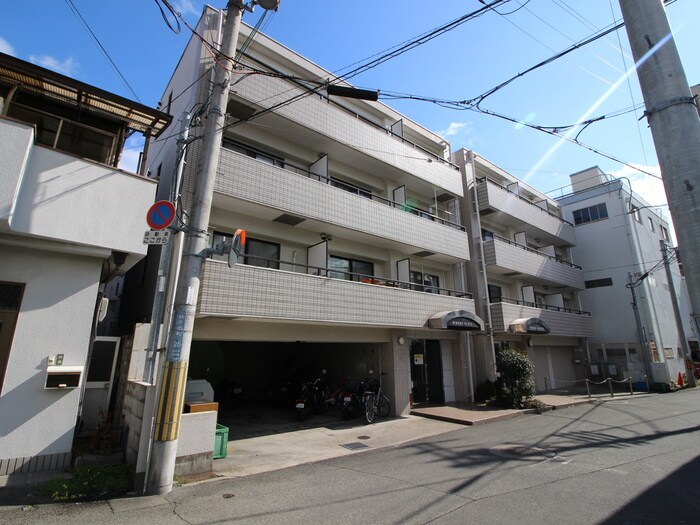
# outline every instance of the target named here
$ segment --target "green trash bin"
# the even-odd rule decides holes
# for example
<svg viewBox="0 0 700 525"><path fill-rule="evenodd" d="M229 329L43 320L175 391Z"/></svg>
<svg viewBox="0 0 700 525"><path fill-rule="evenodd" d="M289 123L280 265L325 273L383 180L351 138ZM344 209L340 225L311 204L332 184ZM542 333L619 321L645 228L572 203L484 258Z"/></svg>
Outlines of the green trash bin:
<svg viewBox="0 0 700 525"><path fill-rule="evenodd" d="M213 459L219 459L227 457L227 451L229 428L223 425L217 424L216 426Z"/></svg>

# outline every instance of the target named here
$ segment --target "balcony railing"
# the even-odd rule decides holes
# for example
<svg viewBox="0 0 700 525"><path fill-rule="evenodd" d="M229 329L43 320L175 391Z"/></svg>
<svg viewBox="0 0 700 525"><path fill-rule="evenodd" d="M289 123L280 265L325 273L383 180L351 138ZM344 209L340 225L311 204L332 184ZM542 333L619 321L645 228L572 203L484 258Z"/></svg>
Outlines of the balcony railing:
<svg viewBox="0 0 700 525"><path fill-rule="evenodd" d="M568 308L555 306L539 303L530 302L513 299L505 297L501 297L498 302L523 306L546 310L569 313L573 314L589 316L591 315L590 312L584 311Z"/></svg>
<svg viewBox="0 0 700 525"><path fill-rule="evenodd" d="M466 231L466 227L448 220L421 208L406 203L402 204L380 196L350 183L327 176L316 174L303 167L296 165L285 160L280 163L284 165L276 165L287 171L301 175L314 180L322 181L333 186L344 190L363 198L367 198L374 201L377 201L395 208L403 210L418 216L462 231Z"/></svg>
<svg viewBox="0 0 700 525"><path fill-rule="evenodd" d="M477 183L488 182L513 195L522 201L532 206L554 218L573 227L573 224L567 221L558 215L553 213L547 209L541 207L504 186L490 178L486 177L481 178L477 179Z"/></svg>
<svg viewBox="0 0 700 525"><path fill-rule="evenodd" d="M313 174L303 171L297 172L257 160L237 152L222 148L214 192L218 194L282 212L304 220L313 220L366 235L368 244L385 246L386 240L402 244L400 250L406 253L429 252L443 258L469 260L470 256L467 234L464 227L435 216L422 218L412 213L406 213L399 204L369 198L332 185ZM225 208L232 205L232 200L222 199L217 205Z"/></svg>
<svg viewBox="0 0 700 525"><path fill-rule="evenodd" d="M323 100L338 109L350 115L366 124L384 132L400 141L425 154L438 162L443 164L459 172L459 167L450 161L407 139L402 136L397 134L392 131L336 102L329 97L319 93ZM255 62L260 66L279 74L283 73L277 70L269 65L262 62L249 55L246 54L246 58ZM303 83L290 78L288 81L304 91L308 91L308 86Z"/></svg>
<svg viewBox="0 0 700 525"><path fill-rule="evenodd" d="M494 332L509 332L514 321L525 318L537 318L549 327L549 336L576 337L589 337L594 336L593 319L589 312L568 308L516 300L507 298L500 298L500 302L490 302L490 308Z"/></svg>
<svg viewBox="0 0 700 525"><path fill-rule="evenodd" d="M268 319L315 324L327 323L345 326L357 325L362 326L425 328L429 319L439 312L458 310L475 311L474 300L469 297L421 292L406 288L339 279L293 271L281 270L241 264L231 268L221 261L207 261L203 267L197 315L201 317L212 317L254 319Z"/></svg>
<svg viewBox="0 0 700 525"><path fill-rule="evenodd" d="M537 255L562 264L567 265L575 269L581 270L582 267L560 258L555 256L550 255L532 248L525 245L520 244L501 236L495 234L490 235L492 236L486 236L482 239L486 242L490 238L496 239L500 241L535 254Z"/></svg>
<svg viewBox="0 0 700 525"><path fill-rule="evenodd" d="M434 294L473 299L473 295L468 292L404 281L367 274L346 271L328 267L321 267L255 255L244 254L239 256L238 262L247 266L251 261L267 263L267 267L256 263L251 265L299 273L297 269L305 269L307 274L369 284L385 286ZM341 275L343 277L337 277L333 274Z"/></svg>

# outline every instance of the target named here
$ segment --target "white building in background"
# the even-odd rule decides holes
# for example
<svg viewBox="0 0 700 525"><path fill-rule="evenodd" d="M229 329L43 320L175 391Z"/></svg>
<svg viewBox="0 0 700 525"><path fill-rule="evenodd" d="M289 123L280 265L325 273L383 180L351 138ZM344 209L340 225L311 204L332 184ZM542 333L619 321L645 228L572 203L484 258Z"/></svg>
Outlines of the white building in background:
<svg viewBox="0 0 700 525"><path fill-rule="evenodd" d="M571 252L577 243L574 225L565 219L559 204L479 155L466 150L460 150L453 156L464 172L468 187L466 202L474 263L470 268L470 287L477 298L478 312L492 330L492 338L480 337L481 344L517 349L527 354L535 366L536 387L539 392L574 386L586 377L585 360L585 338L594 335L591 314L580 307L578 292L584 288L584 272Z"/></svg>
<svg viewBox="0 0 700 525"><path fill-rule="evenodd" d="M610 376L616 378L632 377L633 381L643 381L646 374L651 376L650 382L667 383L677 380L677 374L686 372L682 343L677 330L666 273L660 262L662 258L660 241L670 244L669 224L660 213L641 199L623 179L612 179L595 167L570 175L573 193L557 199L564 209L565 217L576 226L576 247L572 249L573 258L584 268L586 289L580 293L582 308L593 313L594 336L589 339L589 358L590 374L593 379ZM674 285L678 295L683 286L677 262L671 264ZM627 283L634 283L640 323L635 321L631 292Z"/></svg>
<svg viewBox="0 0 700 525"><path fill-rule="evenodd" d="M151 179L117 169L127 132L135 131L156 136L170 120L163 113L10 56L0 53L0 476L60 469L70 464L76 431L91 432L108 416L114 364L118 350L118 338L94 339L93 331L104 284L115 272L126 270L147 253L141 239L145 228L145 215L155 196L156 184Z"/></svg>

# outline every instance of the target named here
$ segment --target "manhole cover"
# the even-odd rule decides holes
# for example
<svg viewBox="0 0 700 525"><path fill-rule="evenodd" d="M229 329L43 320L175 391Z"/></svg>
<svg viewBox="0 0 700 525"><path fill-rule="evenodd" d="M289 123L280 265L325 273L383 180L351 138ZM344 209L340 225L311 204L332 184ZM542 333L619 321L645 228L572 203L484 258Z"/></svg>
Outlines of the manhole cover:
<svg viewBox="0 0 700 525"><path fill-rule="evenodd" d="M357 439L362 440L366 440L370 439L370 436L362 435L360 436L358 436Z"/></svg>
<svg viewBox="0 0 700 525"><path fill-rule="evenodd" d="M543 449L543 448L524 445L508 444L504 444L489 449L492 454L509 459L517 459L531 461L541 461L555 458L556 454L553 450Z"/></svg>
<svg viewBox="0 0 700 525"><path fill-rule="evenodd" d="M369 448L369 446L363 443L357 442L350 442L352 443L347 443L339 445L350 450L357 450L362 449Z"/></svg>

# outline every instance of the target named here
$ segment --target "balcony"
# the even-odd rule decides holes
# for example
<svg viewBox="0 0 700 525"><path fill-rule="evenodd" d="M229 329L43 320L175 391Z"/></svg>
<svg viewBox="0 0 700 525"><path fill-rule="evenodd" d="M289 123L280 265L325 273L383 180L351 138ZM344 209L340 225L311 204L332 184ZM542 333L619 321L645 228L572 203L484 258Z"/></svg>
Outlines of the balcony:
<svg viewBox="0 0 700 525"><path fill-rule="evenodd" d="M493 328L495 332L508 332L510 324L517 319L530 318L539 318L549 327L551 336L590 337L594 335L592 319L589 312L585 312L564 308L528 303L502 298L502 302L490 304Z"/></svg>
<svg viewBox="0 0 700 525"><path fill-rule="evenodd" d="M7 175L0 191L0 230L20 236L59 242L74 250L122 251L130 254L145 255L147 246L142 243L143 233L147 228L146 214L155 197L156 182L109 166L35 144L33 126L0 118L0 157L4 161Z"/></svg>
<svg viewBox="0 0 700 525"><path fill-rule="evenodd" d="M222 148L215 188L215 192L241 201L267 207L272 212L262 216L263 209L253 211L258 217L273 220L283 214L344 228L349 235L353 232L360 234L362 242L385 246L392 240L396 248L406 253L424 251L445 256L453 263L454 259L469 260L468 237L463 227L425 213L417 214L408 212L393 202L375 197L371 198L339 188L320 180L276 166ZM223 207L236 207L217 198L215 205Z"/></svg>
<svg viewBox="0 0 700 525"><path fill-rule="evenodd" d="M487 216L504 224L511 224L524 231L531 237L540 239L547 244L575 246L575 237L574 226L560 217L537 205L489 179L484 178L477 181L477 195L479 203L479 209L482 216Z"/></svg>
<svg viewBox="0 0 700 525"><path fill-rule="evenodd" d="M287 128L283 131L287 138L292 134L300 143L307 139L309 147L317 150L320 142L325 152L352 165L359 163L362 157L370 158L386 166L391 166L459 196L463 195L461 176L458 168L449 162L399 137L394 136L387 130L347 110L317 94L309 95L305 89L278 78L256 75L251 75L236 85L236 97L243 99L245 103L260 108L274 107L298 96L294 103L278 106L273 113L285 118ZM291 126L304 128L296 134ZM315 132L319 136L311 136L308 130Z"/></svg>
<svg viewBox="0 0 700 525"><path fill-rule="evenodd" d="M428 293L400 287L403 283L381 279L366 283L295 272L239 264L230 269L225 263L210 260L206 262L203 268L197 315L201 317L255 318L305 322L412 328L425 327L428 319L436 313L454 310L465 310L474 313L474 302L469 294Z"/></svg>
<svg viewBox="0 0 700 525"><path fill-rule="evenodd" d="M484 240L483 244L485 260L488 272L509 276L516 274L521 274L529 277L531 282L545 285L562 286L578 289L584 289L584 279L581 267L498 236L494 235L493 239Z"/></svg>

